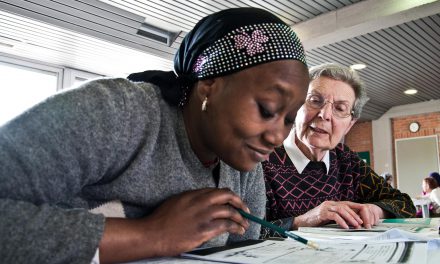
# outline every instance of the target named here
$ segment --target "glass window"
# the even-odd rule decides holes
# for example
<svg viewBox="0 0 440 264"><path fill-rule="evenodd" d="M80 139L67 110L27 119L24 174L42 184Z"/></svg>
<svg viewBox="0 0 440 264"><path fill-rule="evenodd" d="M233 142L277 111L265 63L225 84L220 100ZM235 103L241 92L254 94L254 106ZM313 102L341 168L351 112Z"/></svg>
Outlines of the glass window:
<svg viewBox="0 0 440 264"><path fill-rule="evenodd" d="M65 68L63 74L63 89L80 86L79 85L88 80L95 79L101 77L102 77L102 75L86 72L74 69L69 68Z"/></svg>
<svg viewBox="0 0 440 264"><path fill-rule="evenodd" d="M61 71L54 68L53 71L47 70L48 67L42 66L37 68L33 67L29 67L30 63L24 63L28 65L20 65L3 61L0 61L0 73L2 84L0 87L0 126L17 115L56 92L59 84L59 75Z"/></svg>

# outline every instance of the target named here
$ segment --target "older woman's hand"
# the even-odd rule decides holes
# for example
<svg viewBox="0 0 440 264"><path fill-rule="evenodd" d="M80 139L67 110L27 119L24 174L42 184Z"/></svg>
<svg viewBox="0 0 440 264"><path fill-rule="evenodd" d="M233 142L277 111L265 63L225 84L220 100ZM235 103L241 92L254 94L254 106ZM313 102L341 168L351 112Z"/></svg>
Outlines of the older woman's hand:
<svg viewBox="0 0 440 264"><path fill-rule="evenodd" d="M380 219L384 217L384 211L376 205L372 204L362 204L346 201L325 201L317 207L300 216L296 217L293 222L292 228L296 229L299 227L310 227L323 225L333 221L343 228L348 229L349 227L358 228L362 227L369 228L378 223Z"/></svg>

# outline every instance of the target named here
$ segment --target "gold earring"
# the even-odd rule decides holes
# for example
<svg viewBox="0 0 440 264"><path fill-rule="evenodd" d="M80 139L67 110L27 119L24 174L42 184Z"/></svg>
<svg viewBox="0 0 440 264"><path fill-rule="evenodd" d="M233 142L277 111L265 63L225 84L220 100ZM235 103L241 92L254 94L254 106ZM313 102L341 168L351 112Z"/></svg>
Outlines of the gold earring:
<svg viewBox="0 0 440 264"><path fill-rule="evenodd" d="M202 109L201 107L202 111L207 111L207 107L208 99L206 96L202 103Z"/></svg>

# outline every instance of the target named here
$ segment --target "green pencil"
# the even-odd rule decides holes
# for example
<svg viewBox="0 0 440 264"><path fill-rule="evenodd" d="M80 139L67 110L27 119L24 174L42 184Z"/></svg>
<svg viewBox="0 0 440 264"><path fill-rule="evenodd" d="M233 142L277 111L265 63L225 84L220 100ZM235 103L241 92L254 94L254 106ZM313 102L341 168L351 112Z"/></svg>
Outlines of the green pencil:
<svg viewBox="0 0 440 264"><path fill-rule="evenodd" d="M314 242L308 240L293 233L289 232L286 230L269 222L264 220L245 212L241 209L237 209L242 216L252 221L256 222L281 234L291 238L304 244L312 248L317 249L319 248L318 244Z"/></svg>

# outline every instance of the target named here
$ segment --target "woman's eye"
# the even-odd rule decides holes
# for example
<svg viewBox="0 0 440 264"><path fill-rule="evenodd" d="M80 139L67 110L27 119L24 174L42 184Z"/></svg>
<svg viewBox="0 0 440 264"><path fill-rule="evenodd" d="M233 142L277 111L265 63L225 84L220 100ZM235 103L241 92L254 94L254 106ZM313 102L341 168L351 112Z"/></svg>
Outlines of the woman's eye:
<svg viewBox="0 0 440 264"><path fill-rule="evenodd" d="M285 125L288 126L295 124L294 123L294 117L293 119L291 118L286 117L285 120Z"/></svg>
<svg viewBox="0 0 440 264"><path fill-rule="evenodd" d="M337 111L341 112L345 112L348 108L345 104L341 103L334 103L334 107Z"/></svg>
<svg viewBox="0 0 440 264"><path fill-rule="evenodd" d="M322 106L324 102L323 98L315 95L311 95L313 96L308 97L306 101L306 105L307 104L315 108L318 108Z"/></svg>
<svg viewBox="0 0 440 264"><path fill-rule="evenodd" d="M309 100L312 102L317 103L315 102L320 102L322 101L318 98L311 97Z"/></svg>
<svg viewBox="0 0 440 264"><path fill-rule="evenodd" d="M268 110L260 104L257 106L259 106L259 110L262 117L265 118L272 118L274 115Z"/></svg>
<svg viewBox="0 0 440 264"><path fill-rule="evenodd" d="M323 99L322 97L315 95L313 95L309 97L309 101L310 101L314 103L320 103L324 100Z"/></svg>

